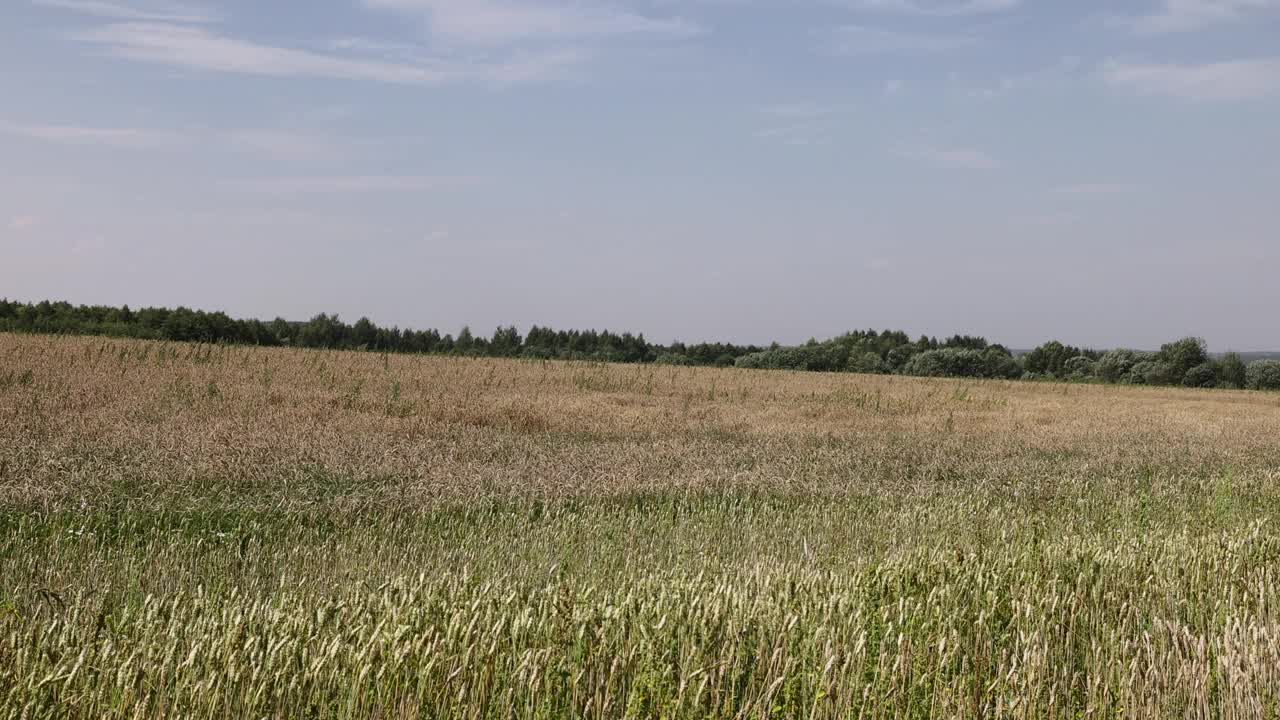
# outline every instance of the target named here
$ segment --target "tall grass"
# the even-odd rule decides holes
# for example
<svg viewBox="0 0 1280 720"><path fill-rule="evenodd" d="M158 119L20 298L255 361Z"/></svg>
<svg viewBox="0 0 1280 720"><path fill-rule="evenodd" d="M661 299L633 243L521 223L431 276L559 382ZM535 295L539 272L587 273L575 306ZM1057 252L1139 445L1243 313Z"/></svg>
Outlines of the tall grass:
<svg viewBox="0 0 1280 720"><path fill-rule="evenodd" d="M407 357L0 335L0 376L27 379L0 385L0 717L874 718L1280 717L1280 400L1256 394Z"/></svg>

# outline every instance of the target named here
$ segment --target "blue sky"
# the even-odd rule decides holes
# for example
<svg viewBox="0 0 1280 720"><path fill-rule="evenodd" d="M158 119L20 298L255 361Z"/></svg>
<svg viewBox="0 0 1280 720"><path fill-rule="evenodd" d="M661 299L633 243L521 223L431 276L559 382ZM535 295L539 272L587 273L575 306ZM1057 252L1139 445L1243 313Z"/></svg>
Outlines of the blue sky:
<svg viewBox="0 0 1280 720"><path fill-rule="evenodd" d="M488 330L500 323L641 330L654 340L800 341L863 327L896 327L917 334L979 333L1018 347L1055 337L1087 345L1151 347L1178 335L1201 334L1218 350L1280 347L1280 0L1146 0L1128 3L962 0L250 0L175 3L161 0L5 0L0 11L0 296L130 305L188 305L240 315L302 319L323 311L405 326Z"/></svg>

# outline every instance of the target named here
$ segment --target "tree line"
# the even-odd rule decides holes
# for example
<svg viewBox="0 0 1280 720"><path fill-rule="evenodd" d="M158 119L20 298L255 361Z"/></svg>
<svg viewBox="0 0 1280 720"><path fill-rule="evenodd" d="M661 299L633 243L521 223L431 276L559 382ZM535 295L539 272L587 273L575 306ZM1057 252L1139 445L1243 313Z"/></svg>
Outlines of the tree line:
<svg viewBox="0 0 1280 720"><path fill-rule="evenodd" d="M635 363L664 362L674 364L732 366L737 358L762 349L756 346L715 343L657 345L638 334L590 330L558 330L534 326L524 336L513 326L499 327L490 336L478 335L466 326L454 336L434 329L417 330L378 326L366 317L347 324L335 314L319 314L307 321L234 319L222 312L209 312L179 307L174 309L151 307L134 310L126 306L73 305L66 302L23 303L0 299L0 331L34 333L94 335L157 340L372 351L398 353L425 353L493 357L515 357Z"/></svg>
<svg viewBox="0 0 1280 720"><path fill-rule="evenodd" d="M0 332L98 335L158 340L514 358L555 359L924 376L1005 379L1039 379L1130 384L1263 389L1280 389L1280 360L1262 359L1246 364L1236 352L1213 358L1200 338L1186 338L1166 344L1153 353L1119 348L1104 352L1050 341L1022 355L977 336L957 335L941 340L925 336L913 340L901 330L855 331L824 341L813 340L797 346L710 343L661 345L649 342L642 334L589 330L558 330L535 326L523 335L513 326L499 327L489 336L476 335L466 326L455 336L437 331L380 327L365 317L349 325L334 315L321 313L307 321L233 319L224 313L178 308L131 308L50 302L24 303L0 299Z"/></svg>

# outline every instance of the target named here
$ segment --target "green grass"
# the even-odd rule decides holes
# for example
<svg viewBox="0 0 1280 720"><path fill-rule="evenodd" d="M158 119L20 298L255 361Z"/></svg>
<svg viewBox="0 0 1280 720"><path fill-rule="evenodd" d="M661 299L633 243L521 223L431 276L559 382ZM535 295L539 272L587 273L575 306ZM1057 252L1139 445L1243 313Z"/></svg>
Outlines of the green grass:
<svg viewBox="0 0 1280 720"><path fill-rule="evenodd" d="M413 510L274 512L253 511L6 512L0 520L0 574L0 704L11 717L738 717L909 717L1181 715L1200 707L1217 717L1241 691L1274 714L1280 653L1273 590L1280 559L1274 497L1234 498L1182 489L1089 507L1085 495L1049 501L966 497L957 493L911 499L806 497L783 494L646 494L597 500L504 501ZM1185 684L1196 678L1217 688L1211 693Z"/></svg>

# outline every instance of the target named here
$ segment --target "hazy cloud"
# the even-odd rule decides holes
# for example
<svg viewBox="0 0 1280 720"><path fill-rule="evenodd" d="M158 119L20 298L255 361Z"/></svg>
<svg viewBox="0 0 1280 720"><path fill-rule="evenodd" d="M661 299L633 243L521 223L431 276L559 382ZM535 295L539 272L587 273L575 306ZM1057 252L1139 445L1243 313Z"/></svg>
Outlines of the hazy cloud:
<svg viewBox="0 0 1280 720"><path fill-rule="evenodd" d="M993 84L968 90L967 94L971 97L986 99L992 99L1012 93L1039 89L1051 86L1078 75L1084 67L1083 61L1077 56L1064 56L1052 65L1041 69L1001 75Z"/></svg>
<svg viewBox="0 0 1280 720"><path fill-rule="evenodd" d="M699 32L698 27L680 18L655 18L628 11L608 4L565 2L554 3L513 0L364 0L365 5L372 8L414 13L426 17L432 35L461 43L492 44L543 38L578 38L614 36L631 34L688 35Z"/></svg>
<svg viewBox="0 0 1280 720"><path fill-rule="evenodd" d="M96 145L126 149L147 150L170 148L180 145L184 142L184 135L170 131L130 128L104 128L50 124L18 124L0 123L0 133L20 136L55 143L81 145Z"/></svg>
<svg viewBox="0 0 1280 720"><path fill-rule="evenodd" d="M829 131L834 121L833 116L851 111L851 106L830 104L798 103L765 106L759 109L759 114L768 119L771 123L752 133L753 137L777 141L784 144L797 146L824 145L830 142Z"/></svg>
<svg viewBox="0 0 1280 720"><path fill-rule="evenodd" d="M121 20L184 23L205 23L217 21L215 16L203 10L178 4L152 2L142 6L131 5L103 0L31 0L35 5L44 7Z"/></svg>
<svg viewBox="0 0 1280 720"><path fill-rule="evenodd" d="M1127 183L1083 183L1059 187L1054 189L1054 193L1069 195L1116 195L1133 193L1141 189L1140 186Z"/></svg>
<svg viewBox="0 0 1280 720"><path fill-rule="evenodd" d="M790 120L811 120L832 114L837 109L830 106L815 104L781 104L767 106L760 108L759 112L764 115L776 118Z"/></svg>
<svg viewBox="0 0 1280 720"><path fill-rule="evenodd" d="M842 4L861 10L898 13L911 15L947 17L980 14L1012 10L1021 4L1021 0L843 0L836 0Z"/></svg>
<svg viewBox="0 0 1280 720"><path fill-rule="evenodd" d="M25 124L0 122L0 134L8 134L58 144L96 146L127 150L154 151L184 149L206 146L284 157L304 157L327 156L335 154L340 143L333 138L293 130L287 131L268 129L242 129L222 130L202 128L180 129L134 128L112 128L43 123Z"/></svg>
<svg viewBox="0 0 1280 720"><path fill-rule="evenodd" d="M254 191L285 194L334 193L338 194L380 192L417 192L474 185L479 182L479 178L462 176L349 175L335 176L307 176L274 178L250 181L242 186Z"/></svg>
<svg viewBox="0 0 1280 720"><path fill-rule="evenodd" d="M977 40L972 36L957 34L930 34L894 31L858 25L845 25L822 33L825 48L829 51L838 54L926 53L934 53L954 50L973 45Z"/></svg>
<svg viewBox="0 0 1280 720"><path fill-rule="evenodd" d="M334 142L329 138L291 131L256 129L245 129L221 132L216 135L229 146L236 149L267 154L280 157L316 157L333 155L335 151Z"/></svg>
<svg viewBox="0 0 1280 720"><path fill-rule="evenodd" d="M311 77L418 85L471 81L505 84L537 80L581 58L576 52L564 51L512 56L504 59L469 62L453 59L442 59L411 63L363 58L269 45L213 33L201 28L161 23L115 23L82 33L78 37L114 57L192 69L273 77Z"/></svg>
<svg viewBox="0 0 1280 720"><path fill-rule="evenodd" d="M1075 224L1082 219L1079 215L1073 213L1056 211L1045 211L1047 212L1016 215L1009 219L1010 225L1037 228L1052 228Z"/></svg>
<svg viewBox="0 0 1280 720"><path fill-rule="evenodd" d="M70 249L70 254L74 256L101 252L107 248L107 242L105 238L99 235L94 235L77 239L72 245Z"/></svg>
<svg viewBox="0 0 1280 720"><path fill-rule="evenodd" d="M1113 16L1108 19L1112 25L1125 28L1141 34L1156 34L1195 31L1211 25L1242 20L1254 12L1280 9L1280 0L1163 0L1157 10L1147 14L1132 16Z"/></svg>
<svg viewBox="0 0 1280 720"><path fill-rule="evenodd" d="M13 219L8 226L10 230L17 232L22 232L32 228L38 223L38 219L34 216L20 216Z"/></svg>
<svg viewBox="0 0 1280 720"><path fill-rule="evenodd" d="M1148 95L1162 95L1197 101L1228 101L1252 99L1280 93L1280 58L1230 61L1196 65L1145 63L1133 63L1111 60L1102 67L1102 74L1106 82L1113 86Z"/></svg>
<svg viewBox="0 0 1280 720"><path fill-rule="evenodd" d="M784 144L796 146L824 145L829 143L829 139L821 129L805 122L796 124L773 126L754 131L753 136L760 139L775 140Z"/></svg>
<svg viewBox="0 0 1280 720"><path fill-rule="evenodd" d="M892 151L896 155L926 163L941 168L952 169L992 170L1001 167L999 161L983 151L970 148L941 148L916 146L916 147L897 148Z"/></svg>

